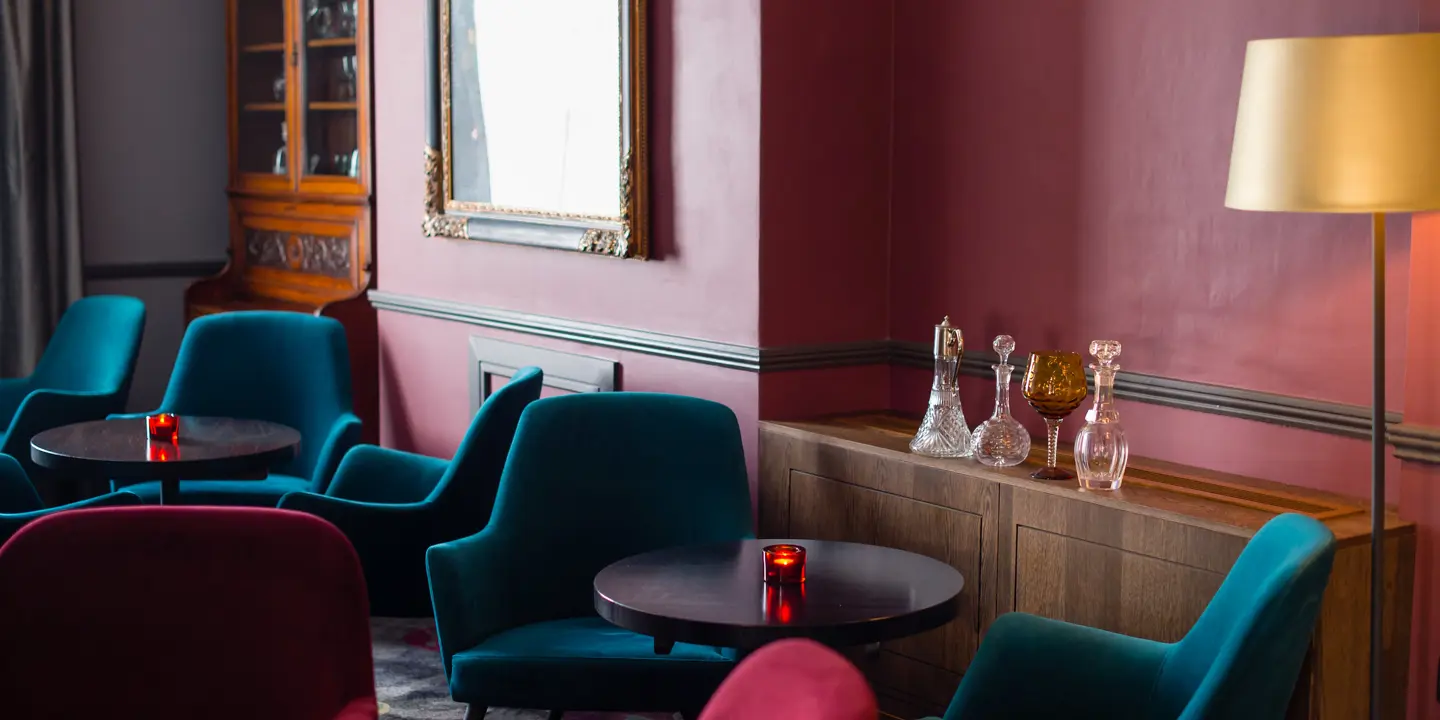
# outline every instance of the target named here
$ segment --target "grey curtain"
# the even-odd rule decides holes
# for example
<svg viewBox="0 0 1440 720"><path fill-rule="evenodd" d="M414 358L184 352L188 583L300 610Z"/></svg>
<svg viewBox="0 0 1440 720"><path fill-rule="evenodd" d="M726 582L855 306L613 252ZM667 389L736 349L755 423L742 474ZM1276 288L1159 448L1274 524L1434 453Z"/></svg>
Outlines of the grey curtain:
<svg viewBox="0 0 1440 720"><path fill-rule="evenodd" d="M65 308L82 294L77 156L72 0L0 0L0 291L0 378L28 375Z"/></svg>

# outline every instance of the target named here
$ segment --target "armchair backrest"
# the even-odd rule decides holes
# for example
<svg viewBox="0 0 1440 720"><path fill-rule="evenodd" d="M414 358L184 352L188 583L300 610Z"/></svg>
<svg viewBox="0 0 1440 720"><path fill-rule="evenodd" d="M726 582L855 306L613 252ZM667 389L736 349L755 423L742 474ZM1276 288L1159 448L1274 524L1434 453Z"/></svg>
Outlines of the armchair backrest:
<svg viewBox="0 0 1440 720"><path fill-rule="evenodd" d="M129 390L144 330L146 311L144 303L134 297L101 295L83 298L72 304L63 315L31 377L31 389L48 389L115 394L119 403L110 412L121 412Z"/></svg>
<svg viewBox="0 0 1440 720"><path fill-rule="evenodd" d="M44 516L18 531L0 551L0 676L8 714L14 717L102 717L116 714L167 720L171 718L329 718L367 698L373 718L374 692L366 592L359 562L345 537L331 524L308 514L253 508L138 507L71 511ZM83 690L76 691L76 673L84 673Z"/></svg>
<svg viewBox="0 0 1440 720"><path fill-rule="evenodd" d="M186 331L160 411L182 414L236 417L281 423L299 430L302 441L295 458L272 469L277 472L307 478L318 484L326 479L316 477L322 449L337 419L353 410L351 376L344 326L334 319L292 312L268 311L239 311L206 316L194 320Z"/></svg>
<svg viewBox="0 0 1440 720"><path fill-rule="evenodd" d="M835 650L808 639L790 638L766 645L744 659L726 678L706 704L698 720L874 720L878 715L877 700L863 674Z"/></svg>
<svg viewBox="0 0 1440 720"><path fill-rule="evenodd" d="M507 383L492 393L480 407L447 470L427 499L435 505L437 537L452 540L472 534L484 528L490 518L500 480L522 413L528 405L540 397L544 376L539 368L527 367L517 371Z"/></svg>
<svg viewBox="0 0 1440 720"><path fill-rule="evenodd" d="M1269 522L1251 539L1202 615L1183 640L1172 646L1157 684L1157 716L1192 720L1239 717L1281 718L1290 700L1317 617L1322 595L1328 582L1335 551L1335 537L1322 523L1302 514L1282 514Z"/></svg>
<svg viewBox="0 0 1440 720"><path fill-rule="evenodd" d="M638 553L679 545L736 540L753 536L753 522L746 463L737 420L730 409L718 403L690 397L647 393L616 392L575 394L536 400L523 411L487 532L514 544L538 562L528 597L535 601L527 610L531 621L593 615L593 576L610 563Z"/></svg>

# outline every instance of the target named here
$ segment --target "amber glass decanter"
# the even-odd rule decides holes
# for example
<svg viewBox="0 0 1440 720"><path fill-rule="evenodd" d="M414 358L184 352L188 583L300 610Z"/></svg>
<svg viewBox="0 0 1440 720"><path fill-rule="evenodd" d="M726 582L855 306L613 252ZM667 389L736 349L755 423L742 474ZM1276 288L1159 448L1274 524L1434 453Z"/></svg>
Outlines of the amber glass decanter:
<svg viewBox="0 0 1440 720"><path fill-rule="evenodd" d="M993 346L999 357L999 362L993 366L996 378L996 394L995 407L993 416L974 430L973 453L976 460L985 465L1003 467L1018 465L1027 458L1032 441L1027 430L1011 416L1009 403L1012 368L1007 359L1016 346L1012 336L1000 335L995 338Z"/></svg>
<svg viewBox="0 0 1440 720"><path fill-rule="evenodd" d="M1114 404L1114 384L1116 371L1120 369L1114 362L1121 353L1121 343L1111 340L1096 340L1090 344L1090 352L1099 362L1090 366L1094 371L1096 395L1094 406L1087 414L1087 423L1077 435L1074 446L1074 456L1080 487L1089 490L1115 490L1120 488L1128 459L1128 444Z"/></svg>
<svg viewBox="0 0 1440 720"><path fill-rule="evenodd" d="M971 454L972 437L965 419L958 390L958 372L963 351L963 338L960 330L950 325L948 315L935 328L934 351L935 372L928 408L919 430L909 446L912 453L936 457L965 457Z"/></svg>

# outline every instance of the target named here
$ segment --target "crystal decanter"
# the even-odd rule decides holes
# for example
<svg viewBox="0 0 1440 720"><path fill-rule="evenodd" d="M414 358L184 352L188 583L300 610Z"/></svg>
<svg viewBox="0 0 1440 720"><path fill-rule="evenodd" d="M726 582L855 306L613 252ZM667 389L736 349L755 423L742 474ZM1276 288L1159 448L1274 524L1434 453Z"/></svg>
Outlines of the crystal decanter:
<svg viewBox="0 0 1440 720"><path fill-rule="evenodd" d="M971 455L971 434L965 419L958 390L958 372L963 351L963 341L961 331L951 325L947 316L935 327L934 346L934 362L935 372L928 408L920 428L909 447L913 453L935 457L965 457Z"/></svg>
<svg viewBox="0 0 1440 720"><path fill-rule="evenodd" d="M999 357L999 362L993 366L996 379L996 396L994 414L974 430L973 451L975 459L987 466L1009 467L1020 464L1027 458L1032 441L1027 430L1011 416L1009 403L1012 368L1007 359L1015 347L1015 340L1006 334L995 337L993 346Z"/></svg>
<svg viewBox="0 0 1440 720"><path fill-rule="evenodd" d="M1097 340L1090 343L1090 352L1099 362L1093 365L1096 395L1094 406L1086 415L1087 423L1079 432L1074 443L1074 457L1080 487L1089 490L1115 490L1121 487L1128 458L1128 444L1114 404L1114 384L1116 371L1120 369L1114 362L1121 353L1121 343L1111 340Z"/></svg>

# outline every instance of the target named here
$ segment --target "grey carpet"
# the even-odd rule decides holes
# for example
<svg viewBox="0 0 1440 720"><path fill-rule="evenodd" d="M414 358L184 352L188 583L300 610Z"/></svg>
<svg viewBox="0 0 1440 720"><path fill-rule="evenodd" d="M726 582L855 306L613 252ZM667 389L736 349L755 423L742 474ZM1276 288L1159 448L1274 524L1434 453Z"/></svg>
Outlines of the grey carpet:
<svg viewBox="0 0 1440 720"><path fill-rule="evenodd" d="M463 720L466 705L451 702L435 635L433 621L429 619L372 618L371 624L377 694L381 720ZM571 712L565 714L565 720L671 720L671 716L654 714L630 715L606 713ZM542 710L491 708L485 715L486 720L546 720L548 714Z"/></svg>

